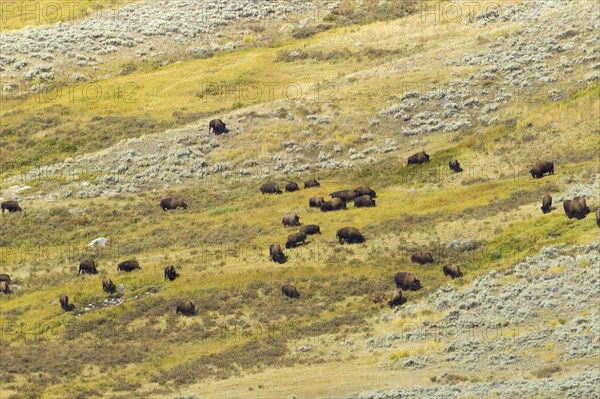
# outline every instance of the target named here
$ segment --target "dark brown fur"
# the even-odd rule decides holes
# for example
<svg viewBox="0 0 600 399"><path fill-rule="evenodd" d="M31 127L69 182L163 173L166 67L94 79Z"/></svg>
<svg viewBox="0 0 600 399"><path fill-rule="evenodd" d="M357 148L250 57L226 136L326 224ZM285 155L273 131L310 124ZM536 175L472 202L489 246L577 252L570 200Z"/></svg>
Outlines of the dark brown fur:
<svg viewBox="0 0 600 399"><path fill-rule="evenodd" d="M310 225L306 225L301 227L300 230L300 232L302 232L306 234L306 235L321 234L320 227L319 225L311 224Z"/></svg>
<svg viewBox="0 0 600 399"><path fill-rule="evenodd" d="M286 244L286 248L294 248L300 243L305 244L306 237L307 237L305 233L300 232L296 233L295 233L288 236Z"/></svg>
<svg viewBox="0 0 600 399"><path fill-rule="evenodd" d="M294 285L288 284L286 284L281 287L282 294L290 298L299 298L300 295L297 289Z"/></svg>
<svg viewBox="0 0 600 399"><path fill-rule="evenodd" d="M533 178L542 178L544 174L549 173L547 174L553 175L554 173L554 163L552 162L539 162L530 169L530 172Z"/></svg>
<svg viewBox="0 0 600 399"><path fill-rule="evenodd" d="M228 133L229 131L226 127L226 126L225 122L224 124L221 119L214 119L209 122L209 134L211 133L211 129L217 136L224 133Z"/></svg>
<svg viewBox="0 0 600 399"><path fill-rule="evenodd" d="M552 204L552 197L548 194L543 197L542 206L541 208L544 214L550 212Z"/></svg>
<svg viewBox="0 0 600 399"><path fill-rule="evenodd" d="M317 196L311 197L309 200L309 207L320 207L325 201L323 196L319 195Z"/></svg>
<svg viewBox="0 0 600 399"><path fill-rule="evenodd" d="M170 280L168 281L172 281L175 280L177 276L177 272L175 267L172 265L168 265L164 270L164 278Z"/></svg>
<svg viewBox="0 0 600 399"><path fill-rule="evenodd" d="M584 197L576 197L572 200L565 200L563 203L563 208L566 214L569 219L574 218L580 220L585 218L590 211L589 207L587 207L586 202Z"/></svg>
<svg viewBox="0 0 600 399"><path fill-rule="evenodd" d="M412 273L403 272L399 272L393 277L397 287L403 290L417 290L422 288L420 282Z"/></svg>
<svg viewBox="0 0 600 399"><path fill-rule="evenodd" d="M281 264L285 263L286 261L286 257L282 249L280 244L276 243L274 243L270 245L269 251L270 255L270 259L274 262Z"/></svg>
<svg viewBox="0 0 600 399"><path fill-rule="evenodd" d="M299 216L294 214L295 215L287 215L282 218L282 224L285 226L299 226L300 224L299 220Z"/></svg>
<svg viewBox="0 0 600 399"><path fill-rule="evenodd" d="M345 242L349 244L356 243L363 243L365 240L364 236L360 232L357 228L353 227L343 228L338 230L336 234L336 238L338 239L340 244L342 244Z"/></svg>
<svg viewBox="0 0 600 399"><path fill-rule="evenodd" d="M59 299L62 310L66 312L70 310L69 299L68 295L62 294Z"/></svg>
<svg viewBox="0 0 600 399"><path fill-rule="evenodd" d="M399 289L398 289L391 291L389 294L389 299L388 303L390 307L394 307L400 305L402 302L402 291Z"/></svg>
<svg viewBox="0 0 600 399"><path fill-rule="evenodd" d="M282 192L280 189L278 184L273 182L263 184L260 188L260 190L262 194L282 194Z"/></svg>
<svg viewBox="0 0 600 399"><path fill-rule="evenodd" d="M433 259L432 254L419 251L412 254L411 259L412 262L421 264L432 263L435 261Z"/></svg>
<svg viewBox="0 0 600 399"><path fill-rule="evenodd" d="M453 279L462 277L463 275L458 265L453 263L454 264L448 264L443 266L443 272L445 276L449 276Z"/></svg>
<svg viewBox="0 0 600 399"><path fill-rule="evenodd" d="M7 274L0 274L0 281L3 281L9 283L11 282L11 279L9 275Z"/></svg>
<svg viewBox="0 0 600 399"><path fill-rule="evenodd" d="M363 195L354 199L354 206L357 207L375 207L376 205L376 200L372 198L368 195Z"/></svg>
<svg viewBox="0 0 600 399"><path fill-rule="evenodd" d="M353 190L356 194L358 196L368 196L371 198L376 198L376 192L369 187L365 186L361 186L359 187L358 187Z"/></svg>
<svg viewBox="0 0 600 399"><path fill-rule="evenodd" d="M196 311L195 306L191 301L187 301L177 306L176 310L176 314L180 314L180 313L185 316L190 316L195 315Z"/></svg>
<svg viewBox="0 0 600 399"><path fill-rule="evenodd" d="M12 292L10 289L9 284L5 281L0 281L0 292L4 293L5 294L11 294Z"/></svg>
<svg viewBox="0 0 600 399"><path fill-rule="evenodd" d="M136 269L141 269L141 268L138 261L134 259L130 259L132 260L127 260L122 262L118 264L117 269L119 271L131 272L132 271Z"/></svg>
<svg viewBox="0 0 600 399"><path fill-rule="evenodd" d="M330 194L331 198L338 198L342 200L344 202L348 202L352 200L357 197L357 193L353 190L340 190L342 191L337 191Z"/></svg>
<svg viewBox="0 0 600 399"><path fill-rule="evenodd" d="M297 183L293 182L286 184L285 189L286 192L292 192L299 191L300 189Z"/></svg>
<svg viewBox="0 0 600 399"><path fill-rule="evenodd" d="M304 189L316 187L320 187L320 183L317 180L313 179L306 182L304 182Z"/></svg>
<svg viewBox="0 0 600 399"><path fill-rule="evenodd" d="M15 212L19 212L22 211L21 207L20 207L18 202L13 200L9 200L1 203L0 206L2 210L2 213L4 213L6 209L9 213Z"/></svg>
<svg viewBox="0 0 600 399"><path fill-rule="evenodd" d="M424 163L429 162L430 158L430 156L423 151L421 151L408 157L407 161L409 165L412 164L420 164Z"/></svg>
<svg viewBox="0 0 600 399"><path fill-rule="evenodd" d="M449 168L455 172L458 173L463 171L458 160L454 159L449 161Z"/></svg>
<svg viewBox="0 0 600 399"><path fill-rule="evenodd" d="M82 274L80 273L87 274L85 273L92 274L97 274L97 271L95 263L93 259L88 259L81 262L80 261L79 267L78 274Z"/></svg>
<svg viewBox="0 0 600 399"><path fill-rule="evenodd" d="M176 209L180 207L184 209L187 209L187 205L182 198L176 197L174 198L166 198L162 200L160 204L161 208L163 211Z"/></svg>
<svg viewBox="0 0 600 399"><path fill-rule="evenodd" d="M114 284L110 278L106 277L104 277L102 281L102 284L104 292L109 293L114 293L116 289L115 285Z"/></svg>

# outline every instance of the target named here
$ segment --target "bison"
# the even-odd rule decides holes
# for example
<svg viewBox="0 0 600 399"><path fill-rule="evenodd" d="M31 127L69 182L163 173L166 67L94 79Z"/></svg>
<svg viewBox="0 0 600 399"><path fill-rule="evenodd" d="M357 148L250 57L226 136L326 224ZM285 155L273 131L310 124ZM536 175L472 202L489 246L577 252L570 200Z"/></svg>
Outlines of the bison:
<svg viewBox="0 0 600 399"><path fill-rule="evenodd" d="M300 230L300 232L307 234L305 235L321 234L320 227L319 225L311 224L310 225L306 225L301 227Z"/></svg>
<svg viewBox="0 0 600 399"><path fill-rule="evenodd" d="M291 215L287 215L282 218L282 224L285 226L299 226L300 224L299 220L299 216L295 214Z"/></svg>
<svg viewBox="0 0 600 399"><path fill-rule="evenodd" d="M282 249L280 244L276 243L272 243L274 244L271 244L269 249L270 259L274 262L281 264L285 263L287 259Z"/></svg>
<svg viewBox="0 0 600 399"><path fill-rule="evenodd" d="M114 293L116 288L111 279L107 277L104 277L102 281L103 291L109 294Z"/></svg>
<svg viewBox="0 0 600 399"><path fill-rule="evenodd" d="M580 220L586 217L590 210L586 204L585 197L576 197L572 200L566 200L563 202L563 206L565 213L569 219L574 218Z"/></svg>
<svg viewBox="0 0 600 399"><path fill-rule="evenodd" d="M460 270L459 266L453 263L451 264L444 265L442 269L445 276L449 276L453 279L458 278L463 276L463 274Z"/></svg>
<svg viewBox="0 0 600 399"><path fill-rule="evenodd" d="M0 281L3 281L9 283L11 282L11 279L9 275L7 274L0 274Z"/></svg>
<svg viewBox="0 0 600 399"><path fill-rule="evenodd" d="M127 260L122 262L118 264L117 269L119 271L131 272L132 271L136 269L141 269L141 268L137 260L131 259L132 260Z"/></svg>
<svg viewBox="0 0 600 399"><path fill-rule="evenodd" d="M544 214L550 212L552 204L552 199L551 195L548 195L548 194L544 196L542 202L542 206L541 208Z"/></svg>
<svg viewBox="0 0 600 399"><path fill-rule="evenodd" d="M175 280L177 276L177 272L175 267L172 265L168 265L170 266L165 267L164 272L164 279L169 279L167 280L171 281Z"/></svg>
<svg viewBox="0 0 600 399"><path fill-rule="evenodd" d="M216 135L220 135L224 133L229 133L229 131L226 127L226 126L225 122L224 124L221 119L214 119L209 122L209 134L211 133L211 129Z"/></svg>
<svg viewBox="0 0 600 399"><path fill-rule="evenodd" d="M458 160L454 159L449 161L449 168L455 172L458 173L463 171Z"/></svg>
<svg viewBox="0 0 600 399"><path fill-rule="evenodd" d="M353 190L356 194L358 196L364 196L366 195L370 197L371 198L375 198L376 196L376 192L370 188L365 186L360 186L362 187L358 187Z"/></svg>
<svg viewBox="0 0 600 399"><path fill-rule="evenodd" d="M78 271L78 275L82 273L97 274L97 271L95 263L93 259L88 259L81 262L80 262Z"/></svg>
<svg viewBox="0 0 600 399"><path fill-rule="evenodd" d="M0 292L4 293L5 294L11 294L12 292L9 287L9 284L5 281L0 281Z"/></svg>
<svg viewBox="0 0 600 399"><path fill-rule="evenodd" d="M336 234L336 238L338 239L340 244L344 244L344 241L349 244L356 243L363 243L365 240L364 236L360 232L357 228L351 227L347 227L338 230Z"/></svg>
<svg viewBox="0 0 600 399"><path fill-rule="evenodd" d="M412 254L411 259L412 262L421 264L432 263L434 262L433 258L431 254L432 253L427 253L419 251Z"/></svg>
<svg viewBox="0 0 600 399"><path fill-rule="evenodd" d="M174 198L166 198L162 200L161 199L160 205L162 210L165 211L170 210L174 210L180 207L184 209L187 209L187 205L183 200L182 198L176 197Z"/></svg>
<svg viewBox="0 0 600 399"><path fill-rule="evenodd" d="M69 298L67 295L63 294L59 296L60 305L64 312L70 311L71 310L71 306L69 303Z"/></svg>
<svg viewBox="0 0 600 399"><path fill-rule="evenodd" d="M325 201L323 196L319 195L312 197L309 200L309 207L320 207Z"/></svg>
<svg viewBox="0 0 600 399"><path fill-rule="evenodd" d="M420 282L412 273L403 272L399 272L395 274L394 278L397 288L404 290L418 290L422 288Z"/></svg>
<svg viewBox="0 0 600 399"><path fill-rule="evenodd" d="M180 314L180 313L185 316L191 316L195 314L196 312L195 306L191 301L187 301L183 303L178 305L176 309L176 314Z"/></svg>
<svg viewBox="0 0 600 399"><path fill-rule="evenodd" d="M385 294L384 294L380 292L376 292L378 293L374 293L371 298L374 304L375 303L381 303L386 301L386 299Z"/></svg>
<svg viewBox="0 0 600 399"><path fill-rule="evenodd" d="M285 189L286 192L292 192L299 191L300 189L297 183L293 182L289 182L291 183L286 184Z"/></svg>
<svg viewBox="0 0 600 399"><path fill-rule="evenodd" d="M2 213L4 213L6 209L9 213L15 212L19 212L22 211L21 207L20 207L18 202L13 200L9 200L1 203L0 206L2 210Z"/></svg>
<svg viewBox="0 0 600 399"><path fill-rule="evenodd" d="M346 209L346 203L341 199L336 197L329 201L325 202L321 204L320 209L322 212L333 211L337 210Z"/></svg>
<svg viewBox="0 0 600 399"><path fill-rule="evenodd" d="M408 157L408 165L413 164L420 164L424 163L429 162L430 158L430 157L425 151L421 151L419 152L414 154Z"/></svg>
<svg viewBox="0 0 600 399"><path fill-rule="evenodd" d="M390 307L394 307L400 305L402 302L402 292L399 288L395 290L391 291L389 295L389 299L388 303Z"/></svg>
<svg viewBox="0 0 600 399"><path fill-rule="evenodd" d="M307 237L305 233L301 232L300 232L292 234L287 237L286 247L287 249L294 248L300 243L305 244L306 237Z"/></svg>
<svg viewBox="0 0 600 399"><path fill-rule="evenodd" d="M554 163L552 162L540 162L536 164L530 170L530 172L533 178L542 178L544 174L549 173L547 174L553 175L554 173Z"/></svg>
<svg viewBox="0 0 600 399"><path fill-rule="evenodd" d="M260 188L260 190L262 194L282 194L282 192L280 189L278 184L273 182L263 184Z"/></svg>
<svg viewBox="0 0 600 399"><path fill-rule="evenodd" d="M288 284L286 284L281 287L282 294L290 298L299 298L300 295L297 289L294 285Z"/></svg>
<svg viewBox="0 0 600 399"><path fill-rule="evenodd" d="M342 191L337 191L329 194L333 198L338 198L342 200L344 202L348 202L352 200L358 196L358 194L353 190L340 190Z"/></svg>
<svg viewBox="0 0 600 399"><path fill-rule="evenodd" d="M354 206L357 207L375 207L376 205L376 200L371 197L368 195L363 195L354 199Z"/></svg>
<svg viewBox="0 0 600 399"><path fill-rule="evenodd" d="M306 182L304 182L304 189L316 187L320 187L320 183L317 180L313 179Z"/></svg>

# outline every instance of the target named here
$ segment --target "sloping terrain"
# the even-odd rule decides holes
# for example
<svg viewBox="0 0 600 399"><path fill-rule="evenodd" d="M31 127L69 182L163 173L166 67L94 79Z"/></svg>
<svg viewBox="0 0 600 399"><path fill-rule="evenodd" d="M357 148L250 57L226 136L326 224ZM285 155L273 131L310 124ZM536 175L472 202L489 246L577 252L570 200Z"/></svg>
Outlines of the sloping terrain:
<svg viewBox="0 0 600 399"><path fill-rule="evenodd" d="M599 9L594 1L438 2L429 7L400 1L330 2L248 2L179 0L111 5L132 16L119 25L104 12L42 27L22 27L14 20L1 32L3 94L0 112L0 198L18 200L24 211L3 214L0 220L0 273L10 273L12 294L0 296L1 337L0 388L1 398L341 398L590 398L600 395L598 286L600 282L600 242L594 211L600 206L599 99ZM377 191L376 206L323 213L307 205L310 197L365 185ZM322 234L309 236L306 245L286 250L287 263L270 262L268 247L298 230L281 225L283 215L298 213L302 224L320 224ZM424 288L402 293L407 302L393 309L372 302L372 294L393 290L396 271L413 272ZM316 177L321 187L274 195L260 194L259 186L268 181L301 183ZM581 220L566 218L562 201L585 195L591 213ZM339 245L335 231L346 226L358 227L367 240L361 244ZM535 162L548 160L555 163L555 173L534 180L528 171ZM159 209L160 200L171 196L183 196L189 207L166 212ZM435 263L420 266L409 259L416 249L432 252ZM220 136L208 133L208 121L221 117L231 132ZM99 275L77 275L79 261L95 258ZM427 164L407 166L407 157L424 149L432 158ZM465 276L453 280L441 273L444 264L458 263ZM190 318L175 313L176 306L191 299L198 313ZM143 269L118 273L117 263L135 257ZM281 295L281 285L293 283L301 293L296 300ZM29 81L26 68L39 68L40 60L54 64ZM553 210L544 215L539 207L545 193L553 196ZM102 292L102 276L109 276L117 287L113 295ZM163 269L174 264L180 276L173 282L164 279ZM75 308L64 313L57 300L64 292ZM460 159L462 174L448 170L448 160ZM100 236L110 240L106 247L87 246ZM95 31L94 47L84 48ZM68 41L78 31L81 40Z"/></svg>

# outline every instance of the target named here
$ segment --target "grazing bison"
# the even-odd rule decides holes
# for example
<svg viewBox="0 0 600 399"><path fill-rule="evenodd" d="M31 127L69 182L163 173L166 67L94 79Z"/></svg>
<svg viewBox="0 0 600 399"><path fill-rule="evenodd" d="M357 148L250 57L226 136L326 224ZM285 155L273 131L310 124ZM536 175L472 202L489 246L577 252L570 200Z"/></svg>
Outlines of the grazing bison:
<svg viewBox="0 0 600 399"><path fill-rule="evenodd" d="M372 294L372 299L373 303L382 303L386 301L386 298L384 294L380 292L379 292Z"/></svg>
<svg viewBox="0 0 600 399"><path fill-rule="evenodd" d="M572 200L566 200L563 202L563 206L565 213L569 219L574 218L580 220L586 217L590 210L586 204L585 197L576 197Z"/></svg>
<svg viewBox="0 0 600 399"><path fill-rule="evenodd" d="M346 209L346 203L338 197L334 198L330 201L325 202L321 204L320 209L322 212L333 211L337 210Z"/></svg>
<svg viewBox="0 0 600 399"><path fill-rule="evenodd" d="M402 292L399 288L395 290L391 291L389 295L389 299L388 303L390 307L394 307L400 305L402 302Z"/></svg>
<svg viewBox="0 0 600 399"><path fill-rule="evenodd" d="M176 197L174 198L166 198L162 200L161 199L160 205L162 210L164 211L178 209L176 208L182 207L183 209L187 209L187 205L183 200L182 198Z"/></svg>
<svg viewBox="0 0 600 399"><path fill-rule="evenodd" d="M321 234L320 227L319 225L311 224L310 225L306 225L301 227L300 230L300 232L307 234L305 235Z"/></svg>
<svg viewBox="0 0 600 399"><path fill-rule="evenodd" d="M59 299L62 310L66 312L70 310L69 299L68 295L62 294Z"/></svg>
<svg viewBox="0 0 600 399"><path fill-rule="evenodd" d="M317 196L311 197L309 200L309 207L320 207L325 201L323 196L319 195Z"/></svg>
<svg viewBox="0 0 600 399"><path fill-rule="evenodd" d="M306 182L304 182L304 189L316 187L320 187L320 183L317 180L313 179Z"/></svg>
<svg viewBox="0 0 600 399"><path fill-rule="evenodd" d="M352 200L358 196L358 194L353 190L340 190L342 191L337 191L329 194L333 198L338 198L342 200L344 202L348 202Z"/></svg>
<svg viewBox="0 0 600 399"><path fill-rule="evenodd" d="M132 271L136 269L141 269L141 268L137 260L131 259L133 260L127 260L122 262L118 264L117 269L119 271L131 272Z"/></svg>
<svg viewBox="0 0 600 399"><path fill-rule="evenodd" d="M88 259L81 262L80 262L79 266L78 275L82 273L97 274L97 271L95 263L93 259Z"/></svg>
<svg viewBox="0 0 600 399"><path fill-rule="evenodd" d="M376 192L370 188L365 186L360 186L362 187L358 187L353 190L356 194L358 196L368 196L371 198L376 198Z"/></svg>
<svg viewBox="0 0 600 399"><path fill-rule="evenodd" d="M4 213L6 209L9 213L22 211L21 207L20 207L18 202L13 200L8 200L10 201L5 201L0 204L1 210L2 208L2 213Z"/></svg>
<svg viewBox="0 0 600 399"><path fill-rule="evenodd" d="M281 264L285 263L286 261L286 257L279 243L274 243L270 245L269 251L270 255L270 259L274 262Z"/></svg>
<svg viewBox="0 0 600 399"><path fill-rule="evenodd" d="M411 273L403 272L399 272L395 274L394 278L397 288L404 290L419 290L421 287L420 281Z"/></svg>
<svg viewBox="0 0 600 399"><path fill-rule="evenodd" d="M168 265L164 270L164 279L169 279L167 280L172 281L176 279L177 275L176 268L172 265Z"/></svg>
<svg viewBox="0 0 600 399"><path fill-rule="evenodd" d="M424 163L429 162L430 158L430 156L423 151L421 151L408 157L408 164L420 164Z"/></svg>
<svg viewBox="0 0 600 399"><path fill-rule="evenodd" d="M463 274L460 270L459 266L457 264L451 263L453 264L448 264L443 266L443 272L445 276L449 276L453 279L458 278L463 276Z"/></svg>
<svg viewBox="0 0 600 399"><path fill-rule="evenodd" d="M463 171L458 160L454 159L449 161L449 168L455 172L458 173Z"/></svg>
<svg viewBox="0 0 600 399"><path fill-rule="evenodd" d="M282 224L285 226L299 226L300 224L299 220L299 216L295 214L291 215L287 215L282 218Z"/></svg>
<svg viewBox="0 0 600 399"><path fill-rule="evenodd" d="M292 234L287 237L286 247L287 249L294 248L300 243L305 244L306 237L307 237L305 233L301 232L300 232Z"/></svg>
<svg viewBox="0 0 600 399"><path fill-rule="evenodd" d="M9 283L11 282L11 279L9 275L7 274L0 274L0 281L3 281Z"/></svg>
<svg viewBox="0 0 600 399"><path fill-rule="evenodd" d="M411 259L412 262L421 264L432 263L434 262L433 258L431 254L432 253L427 253L419 251L412 254Z"/></svg>
<svg viewBox="0 0 600 399"><path fill-rule="evenodd" d="M116 288L111 279L107 277L104 277L102 281L103 291L110 294L110 293L114 293Z"/></svg>
<svg viewBox="0 0 600 399"><path fill-rule="evenodd" d="M544 214L550 212L552 204L552 199L551 195L548 195L548 194L543 197L542 206L541 208Z"/></svg>
<svg viewBox="0 0 600 399"><path fill-rule="evenodd" d="M357 207L375 207L376 205L376 200L371 198L369 195L363 195L354 199L354 206Z"/></svg>
<svg viewBox="0 0 600 399"><path fill-rule="evenodd" d="M297 183L293 182L286 184L285 189L286 192L292 192L299 191L300 189Z"/></svg>
<svg viewBox="0 0 600 399"><path fill-rule="evenodd" d="M365 240L364 236L360 232L357 228L351 227L347 227L338 230L336 234L336 238L338 239L340 244L344 243L345 240L348 244L357 243L363 243Z"/></svg>
<svg viewBox="0 0 600 399"><path fill-rule="evenodd" d="M286 284L281 287L282 294L290 298L298 298L300 295L297 289L294 285L288 284Z"/></svg>
<svg viewBox="0 0 600 399"><path fill-rule="evenodd" d="M530 168L530 172L533 178L542 178L545 173L547 173L553 175L554 173L554 163L552 162L540 162L536 164L535 164L531 170Z"/></svg>
<svg viewBox="0 0 600 399"><path fill-rule="evenodd" d="M224 124L221 119L214 119L209 122L209 134L211 133L211 129L217 136L224 133L228 133L229 131L226 127L226 126L225 122Z"/></svg>
<svg viewBox="0 0 600 399"><path fill-rule="evenodd" d="M598 209L597 207L596 214L596 222L599 227L600 227L600 206Z"/></svg>
<svg viewBox="0 0 600 399"><path fill-rule="evenodd" d="M191 316L195 314L196 313L195 306L191 301L187 301L183 303L178 305L176 309L176 314L180 314L180 313L185 316Z"/></svg>
<svg viewBox="0 0 600 399"><path fill-rule="evenodd" d="M9 284L5 281L0 281L0 292L4 293L5 294L11 294L12 292L9 287Z"/></svg>
<svg viewBox="0 0 600 399"><path fill-rule="evenodd" d="M260 188L260 190L262 194L282 194L282 192L280 189L278 184L273 182L263 184Z"/></svg>

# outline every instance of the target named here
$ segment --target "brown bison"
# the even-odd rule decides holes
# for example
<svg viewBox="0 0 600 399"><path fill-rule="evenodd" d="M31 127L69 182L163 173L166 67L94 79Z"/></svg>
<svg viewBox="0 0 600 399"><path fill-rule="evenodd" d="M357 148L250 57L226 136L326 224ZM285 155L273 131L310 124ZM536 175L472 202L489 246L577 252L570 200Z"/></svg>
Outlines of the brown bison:
<svg viewBox="0 0 600 399"><path fill-rule="evenodd" d="M287 215L282 218L282 224L285 226L299 226L300 224L299 220L299 216L295 214L291 215Z"/></svg>
<svg viewBox="0 0 600 399"><path fill-rule="evenodd" d="M371 198L376 198L376 192L370 188L365 186L360 186L362 187L358 187L353 190L356 194L358 196L368 196Z"/></svg>
<svg viewBox="0 0 600 399"><path fill-rule="evenodd" d="M329 194L333 198L338 198L342 200L344 202L348 202L352 200L358 196L358 194L353 190L340 190L342 191L337 191Z"/></svg>
<svg viewBox="0 0 600 399"><path fill-rule="evenodd" d="M286 246L287 249L294 248L301 242L304 246L306 238L306 234L302 232L300 232L289 235L287 239Z"/></svg>
<svg viewBox="0 0 600 399"><path fill-rule="evenodd" d="M129 260L127 260L122 262L118 264L117 269L119 271L131 272L132 271L136 269L141 269L141 268L137 260L133 259Z"/></svg>
<svg viewBox="0 0 600 399"><path fill-rule="evenodd" d="M375 207L376 205L376 200L371 198L369 195L363 195L354 199L354 206L357 207Z"/></svg>
<svg viewBox="0 0 600 399"><path fill-rule="evenodd" d="M103 291L110 294L115 292L116 288L111 279L107 277L104 277L102 281Z"/></svg>
<svg viewBox="0 0 600 399"><path fill-rule="evenodd" d="M443 272L445 276L449 276L453 279L458 278L463 276L463 274L460 270L460 269L458 265L453 263L454 264L448 264L443 266Z"/></svg>
<svg viewBox="0 0 600 399"><path fill-rule="evenodd" d="M309 200L309 207L320 207L325 201L323 196L319 195L317 196L311 197Z"/></svg>
<svg viewBox="0 0 600 399"><path fill-rule="evenodd" d="M5 281L0 281L0 292L4 293L5 294L11 294L12 292L9 287L9 284Z"/></svg>
<svg viewBox="0 0 600 399"><path fill-rule="evenodd" d="M160 205L162 210L165 211L170 210L174 210L180 207L184 209L187 209L187 204L182 200L184 199L176 197L174 198L166 198L162 200L161 199Z"/></svg>
<svg viewBox="0 0 600 399"><path fill-rule="evenodd" d="M300 295L297 289L294 285L288 284L286 284L281 287L282 294L290 298L299 298Z"/></svg>
<svg viewBox="0 0 600 399"><path fill-rule="evenodd" d="M531 170L530 168L530 172L533 178L542 178L545 173L552 175L554 174L554 163L552 162L540 162L536 164L535 164Z"/></svg>
<svg viewBox="0 0 600 399"><path fill-rule="evenodd" d="M563 206L565 213L569 219L574 218L580 220L586 217L590 210L588 206L587 208L585 197L576 197L572 200L566 200L563 202Z"/></svg>
<svg viewBox="0 0 600 399"><path fill-rule="evenodd" d="M306 225L301 227L300 230L300 232L307 234L305 235L321 234L320 227L319 225L311 224L310 225Z"/></svg>
<svg viewBox="0 0 600 399"><path fill-rule="evenodd" d="M325 202L321 204L320 209L322 212L333 211L344 209L346 209L346 203L342 200L339 198L335 197L330 201Z"/></svg>
<svg viewBox="0 0 600 399"><path fill-rule="evenodd" d="M269 249L270 259L274 262L281 264L285 263L287 259L282 249L280 244L276 243L272 243L274 244L271 244Z"/></svg>
<svg viewBox="0 0 600 399"><path fill-rule="evenodd" d="M7 274L0 274L0 281L3 281L9 283L11 282L11 279L9 275Z"/></svg>
<svg viewBox="0 0 600 399"><path fill-rule="evenodd" d="M317 180L313 179L306 182L304 182L304 189L318 187L320 187L320 183Z"/></svg>
<svg viewBox="0 0 600 399"><path fill-rule="evenodd" d="M81 262L80 262L78 271L78 275L82 273L97 274L97 271L95 263L93 259L88 259Z"/></svg>
<svg viewBox="0 0 600 399"><path fill-rule="evenodd" d="M340 244L344 244L344 241L349 244L356 243L363 243L365 240L364 236L360 232L357 228L351 227L347 227L338 230L336 234L336 238L338 239Z"/></svg>
<svg viewBox="0 0 600 399"><path fill-rule="evenodd" d="M269 182L262 185L261 184L260 190L262 194L282 194L282 192L280 189L278 184L273 182Z"/></svg>
<svg viewBox="0 0 600 399"><path fill-rule="evenodd" d="M378 293L374 293L371 298L374 304L375 303L382 303L386 301L386 299L385 294L384 294L380 292L376 292Z"/></svg>
<svg viewBox="0 0 600 399"><path fill-rule="evenodd" d="M420 164L424 163L429 162L430 158L430 156L423 151L421 151L408 157L408 165L413 164Z"/></svg>
<svg viewBox="0 0 600 399"><path fill-rule="evenodd" d="M548 195L548 194L544 196L542 202L542 206L541 208L544 214L550 212L552 204L552 199L551 195Z"/></svg>
<svg viewBox="0 0 600 399"><path fill-rule="evenodd" d="M421 287L420 281L411 273L403 272L399 272L395 274L394 278L397 288L404 290L419 290Z"/></svg>
<svg viewBox="0 0 600 399"><path fill-rule="evenodd" d="M394 307L400 305L402 302L402 292L399 288L395 290L391 291L389 295L389 299L388 303L390 307Z"/></svg>
<svg viewBox="0 0 600 399"><path fill-rule="evenodd" d="M73 306L69 304L69 298L67 295L63 294L61 295L60 295L59 299L61 307L65 312L70 311L72 307Z"/></svg>
<svg viewBox="0 0 600 399"><path fill-rule="evenodd" d="M175 280L177 276L177 272L175 267L172 265L168 265L164 270L164 279L169 279L167 280L171 281Z"/></svg>
<svg viewBox="0 0 600 399"><path fill-rule="evenodd" d="M228 133L229 131L226 127L226 126L225 122L224 124L221 119L214 119L209 122L209 134L211 133L211 129L216 135L220 135L224 133Z"/></svg>
<svg viewBox="0 0 600 399"><path fill-rule="evenodd" d="M293 182L286 184L285 189L286 192L292 192L299 191L300 189L297 183Z"/></svg>
<svg viewBox="0 0 600 399"><path fill-rule="evenodd" d="M4 213L6 209L9 213L15 212L19 212L22 211L21 207L20 207L18 202L13 200L9 200L1 203L0 206L2 210L2 213Z"/></svg>
<svg viewBox="0 0 600 399"><path fill-rule="evenodd" d="M458 160L454 159L449 161L449 168L455 172L458 173L463 171Z"/></svg>
<svg viewBox="0 0 600 399"><path fill-rule="evenodd" d="M176 309L176 314L181 314L185 316L190 316L195 315L196 311L195 306L191 301L187 301L183 303L178 305Z"/></svg>
<svg viewBox="0 0 600 399"><path fill-rule="evenodd" d="M596 222L599 227L600 227L600 206L598 209L597 207L596 214Z"/></svg>
<svg viewBox="0 0 600 399"><path fill-rule="evenodd" d="M411 261L415 263L424 264L429 263L433 263L434 261L432 256L431 253L427 253L419 251L416 252L411 255Z"/></svg>

